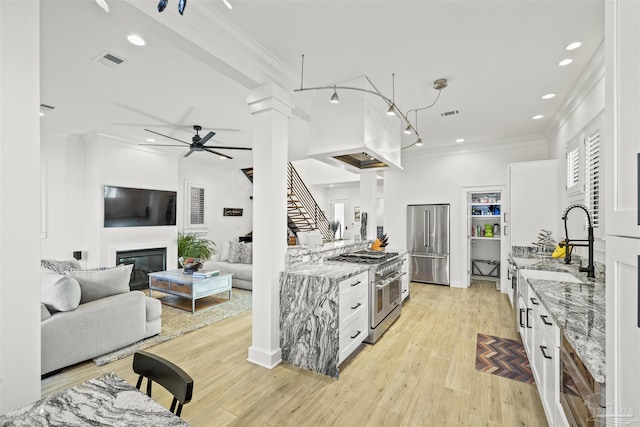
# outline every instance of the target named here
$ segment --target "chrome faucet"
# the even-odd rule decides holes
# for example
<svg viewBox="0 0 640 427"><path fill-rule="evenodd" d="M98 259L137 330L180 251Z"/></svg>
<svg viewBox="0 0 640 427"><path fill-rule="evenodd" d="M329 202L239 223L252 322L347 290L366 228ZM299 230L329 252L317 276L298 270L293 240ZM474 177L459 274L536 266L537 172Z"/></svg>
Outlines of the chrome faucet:
<svg viewBox="0 0 640 427"><path fill-rule="evenodd" d="M565 264L571 264L571 247L574 246L588 247L588 267L584 267L580 266L579 271L582 272L587 272L587 277L595 278L594 260L593 262L594 254L594 240L591 216L587 208L581 204L573 204L566 208L562 217L563 221L564 221L565 235L564 245L566 245L565 256ZM588 222L588 239L576 239L572 240L568 238L567 221L567 215L573 208L581 208L586 214ZM562 242L559 246L563 246Z"/></svg>

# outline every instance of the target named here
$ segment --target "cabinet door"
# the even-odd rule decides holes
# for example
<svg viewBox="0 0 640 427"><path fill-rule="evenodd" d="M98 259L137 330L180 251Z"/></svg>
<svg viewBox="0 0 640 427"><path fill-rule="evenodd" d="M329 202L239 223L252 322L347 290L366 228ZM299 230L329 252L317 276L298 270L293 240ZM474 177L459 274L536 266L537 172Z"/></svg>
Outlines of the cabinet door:
<svg viewBox="0 0 640 427"><path fill-rule="evenodd" d="M627 413L633 415L637 420L640 415L640 363L638 358L640 354L640 321L638 288L640 284L638 265L640 261L640 239L614 237L610 236L607 238L606 291L606 314L607 363L606 382L607 414L616 414Z"/></svg>
<svg viewBox="0 0 640 427"><path fill-rule="evenodd" d="M604 136L601 146L608 147L605 154L606 192L606 234L640 237L640 227L638 227L638 154L640 150L640 98L638 94L640 90L640 22L640 2L632 1L612 1L605 2L606 18L605 26L606 78L605 92L606 100L604 127Z"/></svg>

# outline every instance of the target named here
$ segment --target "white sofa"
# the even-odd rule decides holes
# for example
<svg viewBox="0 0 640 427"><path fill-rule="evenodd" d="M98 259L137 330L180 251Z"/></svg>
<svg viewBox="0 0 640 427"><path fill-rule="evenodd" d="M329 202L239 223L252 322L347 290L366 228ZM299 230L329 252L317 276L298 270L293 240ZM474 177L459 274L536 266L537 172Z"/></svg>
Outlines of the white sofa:
<svg viewBox="0 0 640 427"><path fill-rule="evenodd" d="M252 243L222 242L220 251L207 261L203 263L203 270L218 270L222 273L229 273L233 275L232 282L232 287L248 290L252 290Z"/></svg>

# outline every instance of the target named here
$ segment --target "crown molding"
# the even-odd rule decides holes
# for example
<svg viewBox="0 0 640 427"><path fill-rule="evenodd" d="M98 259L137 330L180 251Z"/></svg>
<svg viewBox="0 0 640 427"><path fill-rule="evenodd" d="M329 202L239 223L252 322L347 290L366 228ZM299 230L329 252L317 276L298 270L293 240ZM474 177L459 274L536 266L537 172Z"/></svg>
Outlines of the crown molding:
<svg viewBox="0 0 640 427"><path fill-rule="evenodd" d="M446 146L438 146L430 148L424 147L418 151L416 150L409 153L403 152L403 160L410 158L435 157L447 156L454 154L466 154L504 149L509 149L530 147L539 146L548 149L548 142L544 136L539 133L534 135L522 136L497 140L484 141L466 144L458 144Z"/></svg>
<svg viewBox="0 0 640 427"><path fill-rule="evenodd" d="M549 141L557 134L567 121L585 100L593 89L605 76L605 62L604 41L602 41L582 72L556 112L551 119L549 124L543 132Z"/></svg>

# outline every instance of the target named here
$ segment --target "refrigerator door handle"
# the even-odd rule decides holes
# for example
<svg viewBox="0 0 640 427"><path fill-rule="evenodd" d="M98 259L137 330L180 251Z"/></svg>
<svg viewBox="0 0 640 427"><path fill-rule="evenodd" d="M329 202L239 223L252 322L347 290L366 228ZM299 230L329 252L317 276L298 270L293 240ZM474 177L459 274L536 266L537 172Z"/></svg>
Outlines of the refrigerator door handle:
<svg viewBox="0 0 640 427"><path fill-rule="evenodd" d="M432 254L411 254L411 257L422 258L427 258L444 259L448 258L448 255Z"/></svg>
<svg viewBox="0 0 640 427"><path fill-rule="evenodd" d="M423 211L423 217L424 225L423 223L424 239L424 246L426 247L430 247L430 211Z"/></svg>

